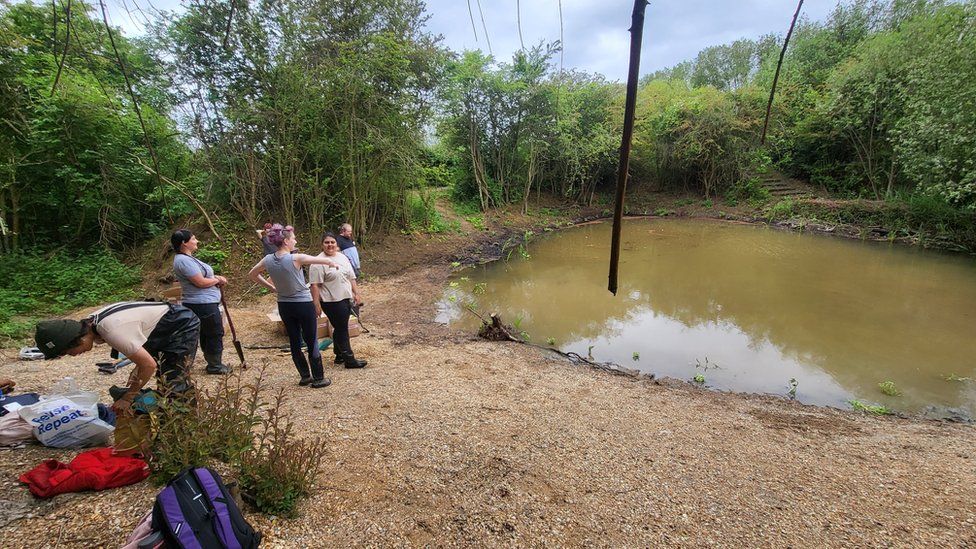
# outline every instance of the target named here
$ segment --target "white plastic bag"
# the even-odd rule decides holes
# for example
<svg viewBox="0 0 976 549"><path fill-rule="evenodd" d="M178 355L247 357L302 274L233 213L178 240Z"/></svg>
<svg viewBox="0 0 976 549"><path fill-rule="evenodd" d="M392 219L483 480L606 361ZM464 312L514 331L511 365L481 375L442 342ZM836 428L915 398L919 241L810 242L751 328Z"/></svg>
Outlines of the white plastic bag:
<svg viewBox="0 0 976 549"><path fill-rule="evenodd" d="M42 396L38 403L21 408L18 412L20 416L32 426L35 438L44 445L59 448L94 446L106 444L110 435L114 431L114 427L99 419L97 406L98 398L95 393L81 390L71 378L66 378L52 387L51 394Z"/></svg>

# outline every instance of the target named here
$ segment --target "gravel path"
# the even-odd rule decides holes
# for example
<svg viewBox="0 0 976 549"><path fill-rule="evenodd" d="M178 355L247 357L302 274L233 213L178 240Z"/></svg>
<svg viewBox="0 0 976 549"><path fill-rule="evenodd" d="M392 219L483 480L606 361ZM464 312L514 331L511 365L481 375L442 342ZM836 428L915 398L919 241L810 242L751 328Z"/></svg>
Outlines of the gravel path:
<svg viewBox="0 0 976 549"><path fill-rule="evenodd" d="M353 340L359 356L371 362L365 370L330 369L334 384L325 390L295 389L288 406L303 431L326 438L324 469L316 494L301 505L301 517L291 521L249 513L252 524L266 535L266 547L385 546L549 546L553 545L777 547L868 546L976 547L976 436L973 426L892 418L868 417L849 412L805 406L770 397L715 393L679 383L628 379L575 366L520 345L476 340L431 323L433 298L447 273L443 268L415 269L366 286L366 322L373 332ZM46 458L69 459L74 453L31 446L0 452L0 547L117 547L150 506L157 489L147 482L106 492L66 495L37 503L15 477ZM71 374L83 386L106 393L109 384L124 381L123 373L108 378L95 374L93 355L48 362L17 362L7 349L0 373L16 378L24 390L43 390L60 377ZM266 296L235 312L245 344L274 341L262 317L274 304ZM286 354L250 351L249 362L272 361L268 374L272 387L293 385L296 375Z"/></svg>

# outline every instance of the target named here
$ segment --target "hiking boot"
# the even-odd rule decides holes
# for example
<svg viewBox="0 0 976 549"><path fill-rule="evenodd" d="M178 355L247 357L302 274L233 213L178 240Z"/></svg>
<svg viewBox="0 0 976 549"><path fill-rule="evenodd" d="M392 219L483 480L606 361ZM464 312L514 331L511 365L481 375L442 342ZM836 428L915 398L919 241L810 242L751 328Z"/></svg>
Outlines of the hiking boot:
<svg viewBox="0 0 976 549"><path fill-rule="evenodd" d="M351 369L364 368L368 363L367 361L363 360L354 359L344 363L346 369Z"/></svg>
<svg viewBox="0 0 976 549"><path fill-rule="evenodd" d="M205 370L207 374L216 375L224 375L232 373L232 368L228 366L221 364L217 364L215 365L207 365Z"/></svg>
<svg viewBox="0 0 976 549"><path fill-rule="evenodd" d="M302 377L299 382L299 386L306 386L310 384L314 381L313 378L309 377Z"/></svg>
<svg viewBox="0 0 976 549"><path fill-rule="evenodd" d="M310 386L313 388L321 388L329 386L331 383L331 379L327 378L320 379L311 381Z"/></svg>
<svg viewBox="0 0 976 549"><path fill-rule="evenodd" d="M344 359L339 355L336 355L334 359L334 364L339 365L337 364L342 364L344 363Z"/></svg>

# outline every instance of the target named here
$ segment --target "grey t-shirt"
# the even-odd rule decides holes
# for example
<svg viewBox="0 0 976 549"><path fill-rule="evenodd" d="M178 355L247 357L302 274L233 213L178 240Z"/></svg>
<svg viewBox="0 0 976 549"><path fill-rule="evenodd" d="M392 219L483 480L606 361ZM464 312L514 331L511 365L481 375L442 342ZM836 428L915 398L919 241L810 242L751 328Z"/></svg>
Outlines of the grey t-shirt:
<svg viewBox="0 0 976 549"><path fill-rule="evenodd" d="M220 290L215 286L200 288L196 286L190 281L190 277L201 273L205 278L214 278L214 272L212 267L197 259L185 254L175 254L173 265L174 273L181 285L182 291L182 302L192 304L220 303Z"/></svg>
<svg viewBox="0 0 976 549"><path fill-rule="evenodd" d="M263 261L266 269L271 277L277 291L277 302L312 302L311 294L301 269L295 267L293 254L289 253L279 258L274 254L268 254Z"/></svg>

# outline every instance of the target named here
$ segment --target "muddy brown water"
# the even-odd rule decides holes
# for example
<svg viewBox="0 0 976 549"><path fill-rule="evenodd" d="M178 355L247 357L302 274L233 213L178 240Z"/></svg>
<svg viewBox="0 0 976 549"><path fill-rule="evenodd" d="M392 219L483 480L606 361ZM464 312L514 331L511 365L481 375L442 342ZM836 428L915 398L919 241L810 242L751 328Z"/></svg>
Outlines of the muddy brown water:
<svg viewBox="0 0 976 549"><path fill-rule="evenodd" d="M472 301L480 312L497 312L536 342L663 376L692 380L700 374L706 387L722 390L788 395L795 379L795 399L808 403L850 408L852 401L884 405L893 410L936 417L976 417L976 258L901 246L787 232L766 227L700 220L632 219L624 222L618 296L606 290L611 225L601 223L530 237L527 245L516 249L504 260L458 272L439 303L438 321L476 330L478 319L462 310L460 304ZM886 396L879 385L889 381L900 395Z"/></svg>

